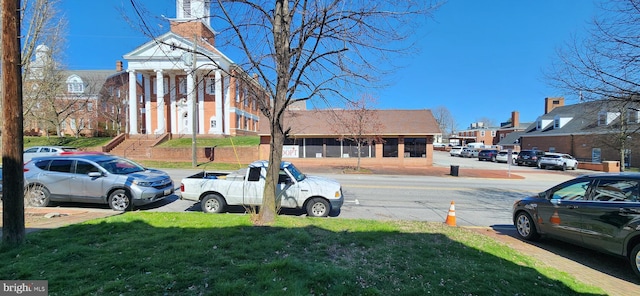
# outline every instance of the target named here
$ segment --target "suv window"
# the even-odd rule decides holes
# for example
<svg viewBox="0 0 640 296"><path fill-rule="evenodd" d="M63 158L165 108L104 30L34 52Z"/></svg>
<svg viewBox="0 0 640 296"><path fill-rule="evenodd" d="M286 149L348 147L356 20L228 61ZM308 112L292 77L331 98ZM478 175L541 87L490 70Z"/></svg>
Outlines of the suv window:
<svg viewBox="0 0 640 296"><path fill-rule="evenodd" d="M90 163L85 161L79 160L78 159L76 166L76 173L79 174L87 174L91 172L100 172L100 171L97 167Z"/></svg>
<svg viewBox="0 0 640 296"><path fill-rule="evenodd" d="M57 160L52 160L50 165L49 167L49 171L61 172L70 173L71 171L72 164L72 160L67 160L55 159Z"/></svg>
<svg viewBox="0 0 640 296"><path fill-rule="evenodd" d="M35 163L34 165L40 169L45 170L47 170L48 165L50 161L51 160L40 160L36 162Z"/></svg>

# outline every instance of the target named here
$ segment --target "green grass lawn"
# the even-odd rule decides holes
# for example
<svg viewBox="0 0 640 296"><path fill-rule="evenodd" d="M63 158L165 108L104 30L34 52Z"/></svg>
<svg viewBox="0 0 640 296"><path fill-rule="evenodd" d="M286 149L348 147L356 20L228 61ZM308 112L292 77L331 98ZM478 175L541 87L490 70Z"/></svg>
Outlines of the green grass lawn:
<svg viewBox="0 0 640 296"><path fill-rule="evenodd" d="M47 280L51 295L582 295L605 294L602 290L576 281L573 277L543 264L487 237L467 229L445 226L441 223L401 222L279 216L275 224L267 227L252 226L249 215L228 214L132 212L57 229L39 231L27 235L27 242L21 248L0 250L0 279L23 280Z"/></svg>

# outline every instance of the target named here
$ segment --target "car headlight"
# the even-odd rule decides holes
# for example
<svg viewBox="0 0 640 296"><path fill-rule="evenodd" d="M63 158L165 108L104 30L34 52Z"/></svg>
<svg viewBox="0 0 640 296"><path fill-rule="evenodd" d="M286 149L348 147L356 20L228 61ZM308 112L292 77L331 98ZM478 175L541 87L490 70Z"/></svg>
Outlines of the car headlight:
<svg viewBox="0 0 640 296"><path fill-rule="evenodd" d="M135 180L134 179L133 184L143 187L151 187L153 184L153 182L145 181Z"/></svg>

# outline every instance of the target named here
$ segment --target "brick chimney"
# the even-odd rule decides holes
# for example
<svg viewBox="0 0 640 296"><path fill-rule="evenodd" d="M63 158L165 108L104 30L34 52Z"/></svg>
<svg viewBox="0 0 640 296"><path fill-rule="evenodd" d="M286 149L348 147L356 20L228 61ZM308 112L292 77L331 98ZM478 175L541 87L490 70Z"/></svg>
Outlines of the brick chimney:
<svg viewBox="0 0 640 296"><path fill-rule="evenodd" d="M116 71L119 72L123 71L123 62L121 61L116 61Z"/></svg>
<svg viewBox="0 0 640 296"><path fill-rule="evenodd" d="M552 111L554 108L564 106L564 98L562 97L549 97L545 98L545 110L544 114L546 114Z"/></svg>
<svg viewBox="0 0 640 296"><path fill-rule="evenodd" d="M511 116L511 123L513 128L517 128L519 125L519 112L516 111L512 111Z"/></svg>

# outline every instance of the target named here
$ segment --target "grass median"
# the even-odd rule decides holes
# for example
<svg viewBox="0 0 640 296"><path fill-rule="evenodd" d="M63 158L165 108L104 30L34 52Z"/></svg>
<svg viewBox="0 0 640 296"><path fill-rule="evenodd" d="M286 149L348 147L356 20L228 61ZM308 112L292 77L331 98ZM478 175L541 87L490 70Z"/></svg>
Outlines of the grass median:
<svg viewBox="0 0 640 296"><path fill-rule="evenodd" d="M335 219L279 216L275 224L267 227L252 226L248 215L228 214L128 212L124 214L51 230L46 230L28 234L27 243L17 249L3 249L1 253L0 278L16 280L48 280L50 295L394 295L582 295L605 294L601 289L580 283L568 274L556 270L487 237L462 228L444 226L440 223Z"/></svg>

